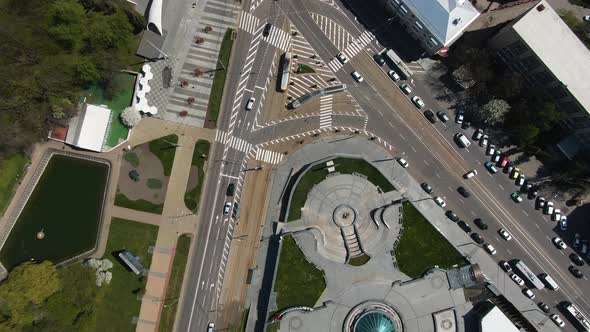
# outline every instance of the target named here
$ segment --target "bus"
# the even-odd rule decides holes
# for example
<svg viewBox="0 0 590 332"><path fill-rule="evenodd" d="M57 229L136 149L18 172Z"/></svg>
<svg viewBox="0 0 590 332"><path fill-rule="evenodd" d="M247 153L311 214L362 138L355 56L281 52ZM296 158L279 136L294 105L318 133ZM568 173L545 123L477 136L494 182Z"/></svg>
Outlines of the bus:
<svg viewBox="0 0 590 332"><path fill-rule="evenodd" d="M286 91L289 81L290 64L291 60L291 52L286 52L283 56L283 57L280 68L280 81L279 90L282 92Z"/></svg>
<svg viewBox="0 0 590 332"><path fill-rule="evenodd" d="M525 263L519 260L517 260L515 266L516 270L520 272L521 276L526 280L527 280L538 289L540 290L544 289L545 286L543 282L527 267Z"/></svg>
<svg viewBox="0 0 590 332"><path fill-rule="evenodd" d="M565 302L565 310L567 311L583 330L584 331L590 331L590 323L587 317L573 304L569 302Z"/></svg>
<svg viewBox="0 0 590 332"><path fill-rule="evenodd" d="M403 79L407 79L411 77L413 73L410 68L405 65L405 64L393 50L390 49L385 52L384 57L384 58L388 63L390 67L398 72L402 78Z"/></svg>

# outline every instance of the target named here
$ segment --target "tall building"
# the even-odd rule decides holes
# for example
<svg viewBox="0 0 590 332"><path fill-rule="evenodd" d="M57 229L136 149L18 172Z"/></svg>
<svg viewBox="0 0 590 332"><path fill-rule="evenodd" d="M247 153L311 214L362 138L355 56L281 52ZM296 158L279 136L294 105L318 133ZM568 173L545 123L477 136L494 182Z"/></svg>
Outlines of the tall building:
<svg viewBox="0 0 590 332"><path fill-rule="evenodd" d="M447 48L459 38L465 30L480 14L474 6L469 2L465 0L385 0L387 8L393 13L400 23L412 37L418 41L429 55L446 52Z"/></svg>
<svg viewBox="0 0 590 332"><path fill-rule="evenodd" d="M513 71L522 75L530 86L542 89L555 102L558 109L565 116L561 124L568 133L557 146L567 158L571 159L579 150L590 148L590 52L553 9L544 0L497 33L490 41L490 45L506 65Z"/></svg>

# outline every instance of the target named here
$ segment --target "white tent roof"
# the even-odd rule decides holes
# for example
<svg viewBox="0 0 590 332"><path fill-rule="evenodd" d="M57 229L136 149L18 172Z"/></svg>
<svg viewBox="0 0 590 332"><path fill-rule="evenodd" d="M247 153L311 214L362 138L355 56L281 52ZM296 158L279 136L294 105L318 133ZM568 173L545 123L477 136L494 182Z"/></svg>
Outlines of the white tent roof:
<svg viewBox="0 0 590 332"><path fill-rule="evenodd" d="M495 332L499 331L506 332L519 332L519 330L504 314L498 307L494 307L491 311L488 312L485 316L481 318L481 332Z"/></svg>
<svg viewBox="0 0 590 332"><path fill-rule="evenodd" d="M101 152L104 139L106 135L111 114L111 111L107 108L95 105L87 104L85 110L81 113L75 138L72 144L81 148L98 152Z"/></svg>

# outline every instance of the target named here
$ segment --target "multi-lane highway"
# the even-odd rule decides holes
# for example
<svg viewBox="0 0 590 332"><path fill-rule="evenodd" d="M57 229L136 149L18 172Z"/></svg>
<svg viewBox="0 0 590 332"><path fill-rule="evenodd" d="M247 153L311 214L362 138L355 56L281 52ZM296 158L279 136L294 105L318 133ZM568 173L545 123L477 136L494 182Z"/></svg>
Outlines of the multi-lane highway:
<svg viewBox="0 0 590 332"><path fill-rule="evenodd" d="M314 0L262 1L243 1L240 25L233 48L221 115L217 122L218 138L210 156L198 230L187 276L188 280L177 326L179 331L204 330L207 322L216 320L217 304L231 243L231 235L236 219L222 213L226 200L237 206L247 188L242 188L244 172L253 171L245 166L248 160L279 162L283 156L275 152L263 151L259 144L319 129L320 117L313 115L257 128L255 124L266 110L264 101L274 88L270 83L277 66L278 54L289 50L290 42L289 21L302 34L320 59L329 65L338 81L347 84L348 91L369 118L332 115L332 127L350 127L377 137L376 143L385 142L393 146L396 155L405 157L410 163L409 173L419 181L431 183L437 195L445 197L448 206L475 229L471 221L477 217L484 219L490 227L485 231L476 230L498 250L497 260L523 259L536 273L547 272L562 286L559 291L539 291L535 300L545 302L553 306L560 301L571 300L587 313L590 304L583 297L589 291L587 279L576 279L567 271L569 250L559 251L549 240L557 235L555 225L537 211L528 199L517 205L510 200L509 194L518 189L502 172L491 176L481 165L488 159L476 144L462 150L453 142L452 135L463 130L453 122L430 124L379 66L372 59L372 55L382 49L345 8L336 2ZM321 13L357 39L354 47L338 41L318 25L313 13ZM440 109L419 80L411 86L426 102L426 108ZM496 234L499 228L506 228L514 238L507 243ZM351 61L343 65L335 61L334 57L345 50ZM479 175L469 180L462 179L462 174L471 169L478 169ZM366 80L361 83L355 82L349 74L354 70L359 71ZM468 198L461 197L456 190L460 185L468 188L472 195ZM228 183L236 183L236 193L231 197L225 196ZM243 108L251 97L255 99L252 112ZM266 22L273 25L269 36L262 36ZM590 270L583 266L582 271L588 276Z"/></svg>

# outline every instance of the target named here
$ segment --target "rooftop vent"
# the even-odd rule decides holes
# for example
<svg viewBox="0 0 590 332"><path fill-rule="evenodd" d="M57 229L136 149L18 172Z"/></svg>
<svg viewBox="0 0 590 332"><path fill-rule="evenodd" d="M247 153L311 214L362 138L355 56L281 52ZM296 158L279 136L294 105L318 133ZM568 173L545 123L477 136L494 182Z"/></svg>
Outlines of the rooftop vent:
<svg viewBox="0 0 590 332"><path fill-rule="evenodd" d="M463 5L465 2L465 0L457 0L457 2L459 5Z"/></svg>
<svg viewBox="0 0 590 332"><path fill-rule="evenodd" d="M540 12L544 10L545 8L546 7L542 4L539 5L535 8Z"/></svg>
<svg viewBox="0 0 590 332"><path fill-rule="evenodd" d="M456 26L457 25L461 22L461 18L457 18L453 20L452 23L452 24Z"/></svg>

